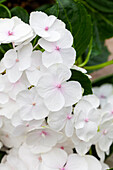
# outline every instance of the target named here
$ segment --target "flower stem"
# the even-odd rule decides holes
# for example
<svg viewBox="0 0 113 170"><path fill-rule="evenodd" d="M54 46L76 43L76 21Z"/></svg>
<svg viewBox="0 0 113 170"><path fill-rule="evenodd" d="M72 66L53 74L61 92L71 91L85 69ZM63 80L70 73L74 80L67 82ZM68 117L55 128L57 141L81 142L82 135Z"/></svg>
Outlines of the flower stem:
<svg viewBox="0 0 113 170"><path fill-rule="evenodd" d="M108 61L104 63L97 65L92 66L88 66L84 67L84 69L89 70L93 70L100 69L109 65L113 64L113 60L109 60L111 61Z"/></svg>
<svg viewBox="0 0 113 170"><path fill-rule="evenodd" d="M85 66L88 62L92 51L92 46L93 38L92 36L90 42L89 46L89 50L85 60L83 63L78 66L81 67Z"/></svg>

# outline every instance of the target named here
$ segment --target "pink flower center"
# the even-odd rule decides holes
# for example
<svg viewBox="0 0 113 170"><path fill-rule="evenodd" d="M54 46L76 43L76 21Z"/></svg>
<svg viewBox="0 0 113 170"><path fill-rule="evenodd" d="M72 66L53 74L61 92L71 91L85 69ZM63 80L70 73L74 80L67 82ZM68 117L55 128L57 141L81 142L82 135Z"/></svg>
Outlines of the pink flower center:
<svg viewBox="0 0 113 170"><path fill-rule="evenodd" d="M105 99L107 97L103 95L100 96L101 99Z"/></svg>
<svg viewBox="0 0 113 170"><path fill-rule="evenodd" d="M112 116L113 115L113 111L111 111Z"/></svg>
<svg viewBox="0 0 113 170"><path fill-rule="evenodd" d="M48 31L49 27L47 25L45 28L45 31Z"/></svg>
<svg viewBox="0 0 113 170"><path fill-rule="evenodd" d="M61 170L65 170L64 166L62 169L61 167Z"/></svg>
<svg viewBox="0 0 113 170"><path fill-rule="evenodd" d="M108 132L106 129L103 131L103 135L106 135Z"/></svg>
<svg viewBox="0 0 113 170"><path fill-rule="evenodd" d="M42 160L41 156L37 158L39 159L38 160L41 162Z"/></svg>
<svg viewBox="0 0 113 170"><path fill-rule="evenodd" d="M64 150L64 147L62 146L61 145L60 149Z"/></svg>
<svg viewBox="0 0 113 170"><path fill-rule="evenodd" d="M37 105L35 104L37 103L32 103L33 106Z"/></svg>
<svg viewBox="0 0 113 170"><path fill-rule="evenodd" d="M85 120L86 123L90 121L89 120L87 117Z"/></svg>
<svg viewBox="0 0 113 170"><path fill-rule="evenodd" d="M56 50L59 51L60 51L60 47L58 46L56 46Z"/></svg>
<svg viewBox="0 0 113 170"><path fill-rule="evenodd" d="M47 132L46 131L42 131L40 134L40 135L45 136L47 136Z"/></svg>
<svg viewBox="0 0 113 170"><path fill-rule="evenodd" d="M69 114L67 116L68 121L69 120L73 117Z"/></svg>
<svg viewBox="0 0 113 170"><path fill-rule="evenodd" d="M10 31L8 31L8 36L12 36L14 33Z"/></svg>
<svg viewBox="0 0 113 170"><path fill-rule="evenodd" d="M16 59L16 62L19 62L19 59Z"/></svg>
<svg viewBox="0 0 113 170"><path fill-rule="evenodd" d="M61 84L57 84L56 86L57 88L61 88Z"/></svg>
<svg viewBox="0 0 113 170"><path fill-rule="evenodd" d="M26 127L29 127L29 124L26 124Z"/></svg>

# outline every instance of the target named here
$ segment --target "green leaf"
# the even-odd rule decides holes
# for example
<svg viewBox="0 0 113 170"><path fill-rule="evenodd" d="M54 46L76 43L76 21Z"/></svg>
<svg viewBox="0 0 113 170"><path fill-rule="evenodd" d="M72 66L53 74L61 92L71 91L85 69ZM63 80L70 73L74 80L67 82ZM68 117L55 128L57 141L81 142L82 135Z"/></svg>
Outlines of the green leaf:
<svg viewBox="0 0 113 170"><path fill-rule="evenodd" d="M8 0L0 0L0 3L2 3Z"/></svg>
<svg viewBox="0 0 113 170"><path fill-rule="evenodd" d="M98 10L99 11L109 13L113 13L113 0L84 0L87 2L94 8Z"/></svg>
<svg viewBox="0 0 113 170"><path fill-rule="evenodd" d="M4 55L8 50L12 48L12 45L10 44L1 44L0 47L0 61L4 56Z"/></svg>
<svg viewBox="0 0 113 170"><path fill-rule="evenodd" d="M10 18L11 16L11 14L9 10L5 5L1 4L0 5L0 18Z"/></svg>
<svg viewBox="0 0 113 170"><path fill-rule="evenodd" d="M21 7L18 6L11 9L11 15L13 16L17 16L18 17L23 21L27 23L29 23L29 15L27 11Z"/></svg>
<svg viewBox="0 0 113 170"><path fill-rule="evenodd" d="M70 30L73 35L74 39L74 46L77 52L77 57L81 56L84 52L88 46L91 38L92 30L91 18L90 17L88 14L87 10L85 8L81 3L75 2L72 0L65 0L67 1L61 0L57 0L59 7L59 19L63 20L66 24L66 27Z"/></svg>
<svg viewBox="0 0 113 170"><path fill-rule="evenodd" d="M70 70L72 71L72 75L70 80L78 81L81 85L84 90L84 94L83 95L93 94L92 93L92 87L90 79L89 80L88 76L81 72L76 70Z"/></svg>
<svg viewBox="0 0 113 170"><path fill-rule="evenodd" d="M57 3L53 5L49 4L44 5L36 9L38 11L42 11L48 14L49 15L53 15L57 17L58 17L59 11L58 4Z"/></svg>

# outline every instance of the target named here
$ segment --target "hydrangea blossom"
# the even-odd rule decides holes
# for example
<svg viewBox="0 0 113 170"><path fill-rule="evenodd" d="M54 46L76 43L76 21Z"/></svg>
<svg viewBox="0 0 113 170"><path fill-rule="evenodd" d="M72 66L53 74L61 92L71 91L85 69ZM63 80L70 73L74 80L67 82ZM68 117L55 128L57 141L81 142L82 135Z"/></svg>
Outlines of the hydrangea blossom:
<svg viewBox="0 0 113 170"><path fill-rule="evenodd" d="M13 42L17 44L18 44L25 41L26 40L33 37L34 35L32 28L27 24L22 21L21 20L21 19L17 17L13 17L10 19L0 19L0 43L8 43Z"/></svg>

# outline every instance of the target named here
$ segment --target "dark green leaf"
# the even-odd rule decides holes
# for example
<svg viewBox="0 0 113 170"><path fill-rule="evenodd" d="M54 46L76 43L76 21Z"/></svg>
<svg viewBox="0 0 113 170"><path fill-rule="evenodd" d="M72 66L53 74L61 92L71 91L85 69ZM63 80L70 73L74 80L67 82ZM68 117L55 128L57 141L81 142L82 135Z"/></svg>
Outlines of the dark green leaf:
<svg viewBox="0 0 113 170"><path fill-rule="evenodd" d="M0 0L0 3L2 3L8 0Z"/></svg>
<svg viewBox="0 0 113 170"><path fill-rule="evenodd" d="M72 75L70 80L78 81L81 85L84 90L84 95L92 94L92 87L90 79L89 80L88 76L81 72L76 70L70 70L72 71Z"/></svg>
<svg viewBox="0 0 113 170"><path fill-rule="evenodd" d="M57 0L59 5L59 19L63 20L66 24L67 28L71 31L74 37L74 46L77 52L77 57L81 56L84 52L88 46L89 43L91 38L92 28L91 19L87 12L85 8L81 3L75 2L72 0L65 0L67 1L61 0Z"/></svg>
<svg viewBox="0 0 113 170"><path fill-rule="evenodd" d="M101 47L101 51L99 55L95 55L96 53L94 50L92 54L91 54L89 62L88 61L87 66L91 66L100 64L106 62L108 59L109 54L110 54L106 46L104 46L104 43L101 43L102 49ZM93 69L92 71L94 71Z"/></svg>
<svg viewBox="0 0 113 170"><path fill-rule="evenodd" d="M27 23L29 23L29 15L27 11L21 7L18 6L13 8L12 7L11 12L12 16L17 16L18 17L23 21Z"/></svg>
<svg viewBox="0 0 113 170"><path fill-rule="evenodd" d="M53 5L48 4L50 5L47 4L40 7L35 10L39 11L42 11L48 14L49 15L53 15L57 17L58 17L59 11L58 4L57 3Z"/></svg>
<svg viewBox="0 0 113 170"><path fill-rule="evenodd" d="M10 18L11 16L11 14L9 10L5 5L1 4L0 5L0 18Z"/></svg>
<svg viewBox="0 0 113 170"><path fill-rule="evenodd" d="M12 45L10 44L3 44L1 45L0 46L0 61L4 56L4 55L8 50L12 48Z"/></svg>
<svg viewBox="0 0 113 170"><path fill-rule="evenodd" d="M93 7L99 11L109 13L111 13L109 12L113 13L113 0L84 0L87 2Z"/></svg>

